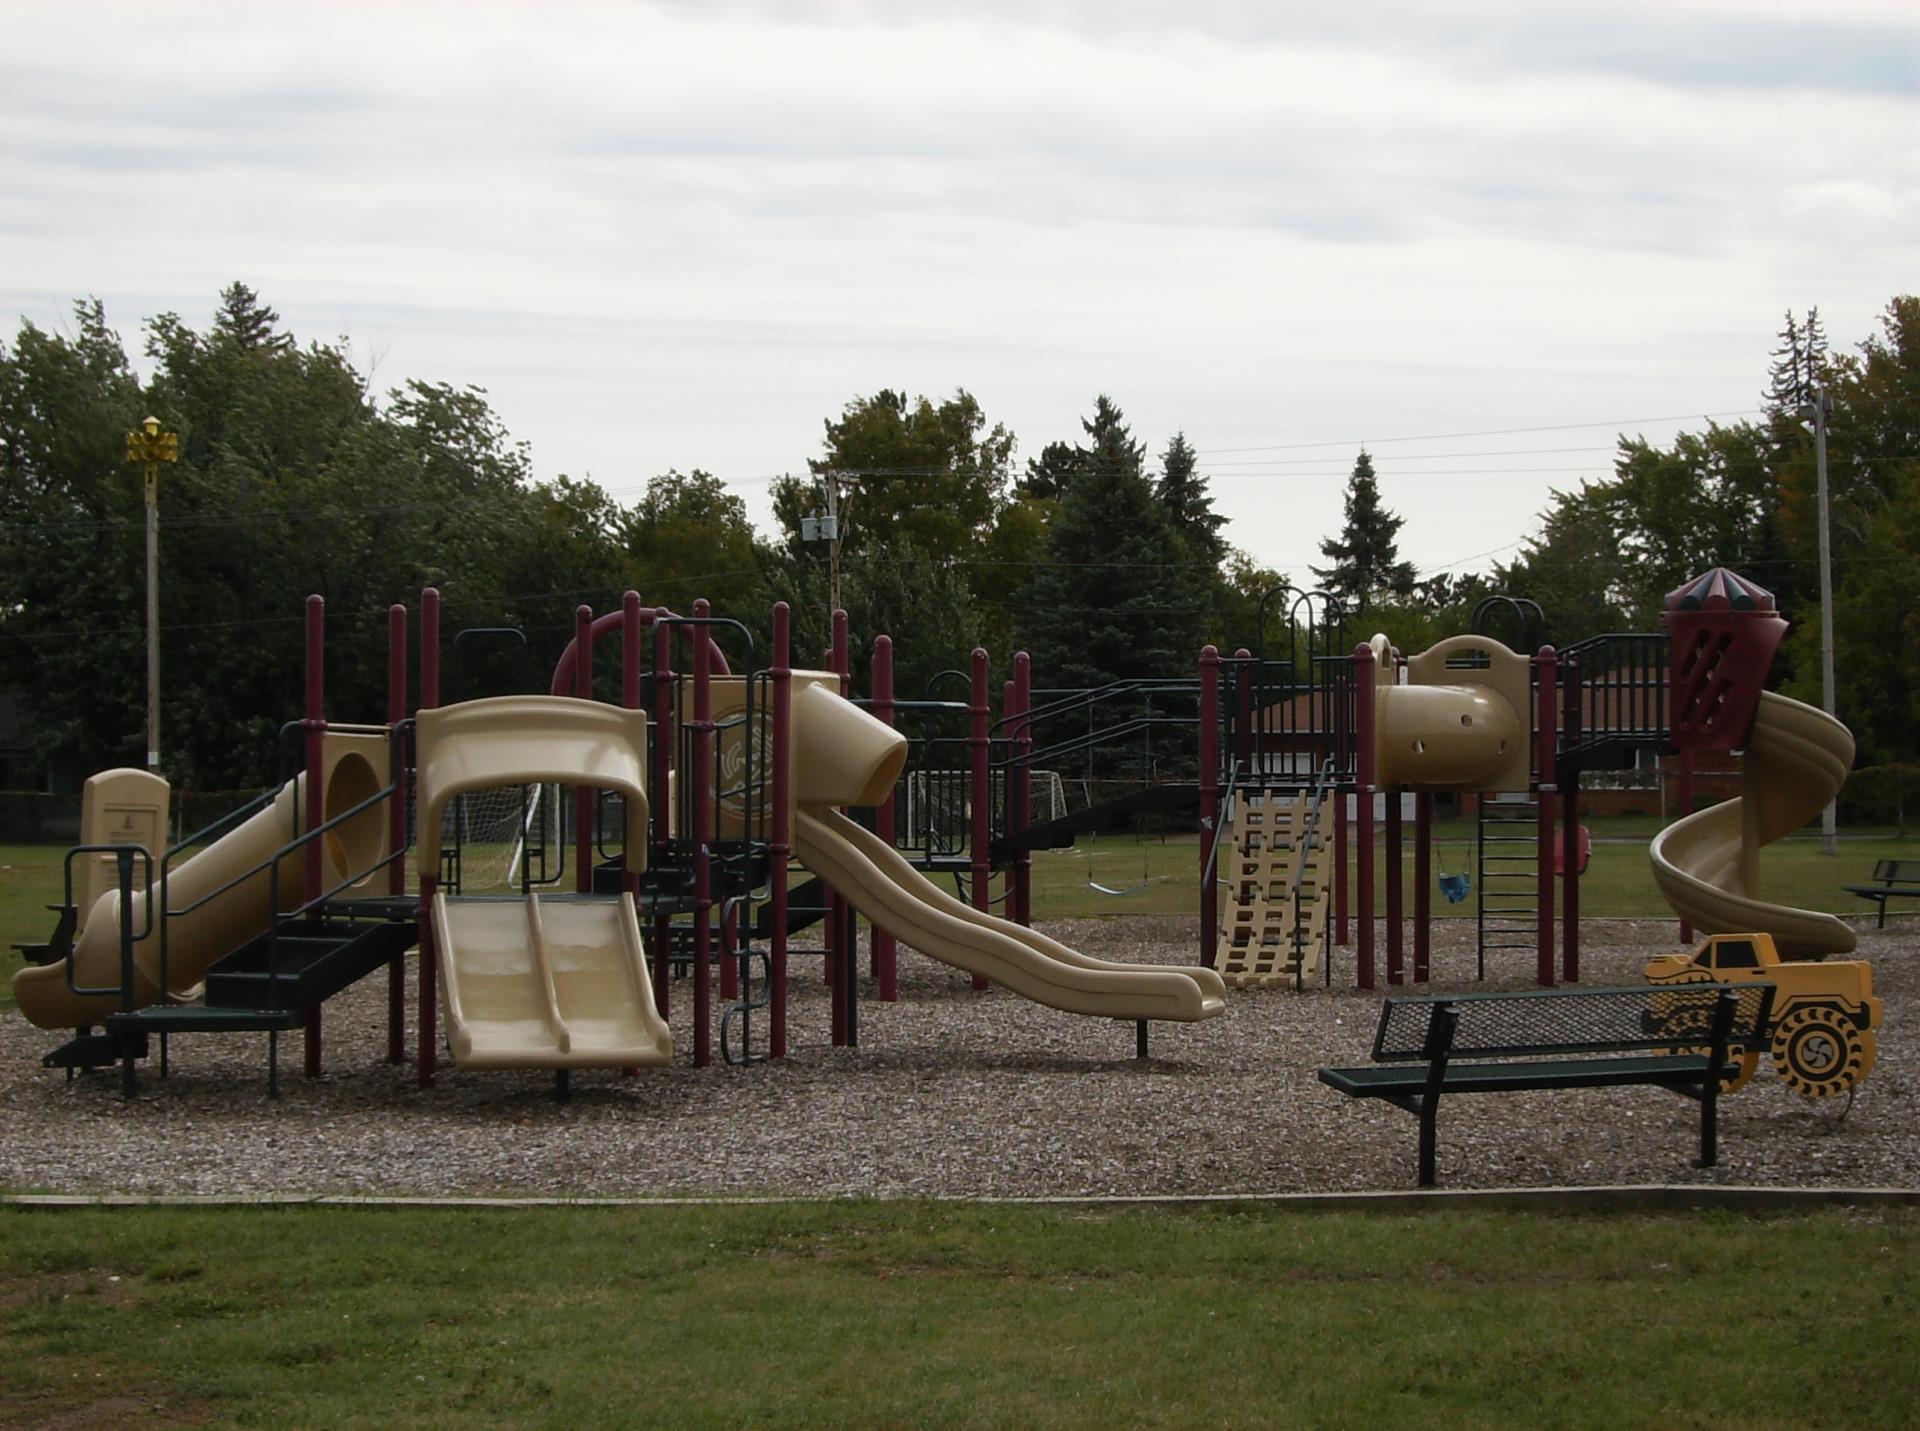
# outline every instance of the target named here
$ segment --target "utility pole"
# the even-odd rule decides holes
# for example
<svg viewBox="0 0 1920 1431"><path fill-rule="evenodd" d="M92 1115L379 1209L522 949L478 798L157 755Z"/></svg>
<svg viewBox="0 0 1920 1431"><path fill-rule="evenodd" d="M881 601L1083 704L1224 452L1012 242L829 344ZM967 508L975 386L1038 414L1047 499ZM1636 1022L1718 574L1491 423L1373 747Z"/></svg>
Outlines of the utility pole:
<svg viewBox="0 0 1920 1431"><path fill-rule="evenodd" d="M830 469L824 474L826 501L826 520L825 533L829 545L830 612L841 610L840 568L841 534L838 505L838 472Z"/></svg>
<svg viewBox="0 0 1920 1431"><path fill-rule="evenodd" d="M1816 447L1818 522L1818 541L1823 709L1830 716L1835 715L1835 684L1827 446L1827 432L1833 404L1820 383L1811 385L1812 401L1801 405L1799 415L1812 421ZM1837 854L1837 800L1829 802L1822 814L1822 854Z"/></svg>
<svg viewBox="0 0 1920 1431"><path fill-rule="evenodd" d="M158 774L160 746L160 664L158 630L158 544L157 465L178 461L178 434L162 432L158 418L149 415L143 422L141 430L126 434L126 461L143 464L146 539L147 629L148 690L147 695L147 766L150 773Z"/></svg>
<svg viewBox="0 0 1920 1431"><path fill-rule="evenodd" d="M840 521L837 471L829 469L821 473L826 508L825 513L802 517L801 536L803 542L822 540L827 543L829 567L829 597L828 616L841 608L840 560L842 533Z"/></svg>

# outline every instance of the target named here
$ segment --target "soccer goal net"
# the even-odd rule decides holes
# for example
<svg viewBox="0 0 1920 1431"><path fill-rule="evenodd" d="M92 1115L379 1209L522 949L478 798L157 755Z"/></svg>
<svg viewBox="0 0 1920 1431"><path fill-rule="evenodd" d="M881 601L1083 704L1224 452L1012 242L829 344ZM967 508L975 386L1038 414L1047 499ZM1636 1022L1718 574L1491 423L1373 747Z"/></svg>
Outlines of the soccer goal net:
<svg viewBox="0 0 1920 1431"><path fill-rule="evenodd" d="M489 787L462 793L445 807L442 817L442 848L458 846L460 853L460 886L463 894L520 887L524 873L533 881L545 880L558 868L559 850L568 830L567 815L573 806L571 788L552 783Z"/></svg>

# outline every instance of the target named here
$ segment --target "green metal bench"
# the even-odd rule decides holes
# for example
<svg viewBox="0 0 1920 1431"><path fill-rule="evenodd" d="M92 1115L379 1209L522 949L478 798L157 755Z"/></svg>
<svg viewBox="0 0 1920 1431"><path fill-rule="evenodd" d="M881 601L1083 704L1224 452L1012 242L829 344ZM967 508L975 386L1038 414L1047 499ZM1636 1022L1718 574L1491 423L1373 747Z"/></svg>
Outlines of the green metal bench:
<svg viewBox="0 0 1920 1431"><path fill-rule="evenodd" d="M1905 860L1890 859L1876 861L1870 884L1853 884L1844 886L1846 891L1877 902L1879 907L1877 928L1885 928L1888 899L1897 898L1920 898L1920 860Z"/></svg>
<svg viewBox="0 0 1920 1431"><path fill-rule="evenodd" d="M1762 1044L1772 1008L1772 983L1704 984L1581 989L1459 996L1389 997L1382 1010L1370 1066L1319 1069L1319 1081L1353 1097L1383 1099L1414 1114L1419 1120L1418 1186L1434 1186L1437 1112L1445 1095L1637 1085L1660 1087L1701 1102L1700 1166L1712 1166L1717 1160L1717 1100L1721 1085L1738 1076L1742 1051Z"/></svg>

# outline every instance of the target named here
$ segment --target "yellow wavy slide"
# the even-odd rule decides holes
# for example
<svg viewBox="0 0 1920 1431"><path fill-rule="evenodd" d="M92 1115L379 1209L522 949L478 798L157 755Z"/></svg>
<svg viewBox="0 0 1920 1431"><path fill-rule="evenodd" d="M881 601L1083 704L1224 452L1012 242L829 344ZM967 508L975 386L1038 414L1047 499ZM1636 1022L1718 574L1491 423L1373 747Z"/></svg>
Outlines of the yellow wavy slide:
<svg viewBox="0 0 1920 1431"><path fill-rule="evenodd" d="M1855 949L1856 933L1838 917L1765 901L1758 861L1759 848L1803 826L1835 797L1852 765L1855 743L1844 725L1818 709L1773 693L1762 693L1743 759L1743 794L1677 820L1653 839L1650 855L1655 882L1672 909L1702 934L1768 932L1782 955L1792 958L1818 958Z"/></svg>
<svg viewBox="0 0 1920 1431"><path fill-rule="evenodd" d="M886 932L935 959L989 979L1028 999L1066 1012L1128 1020L1199 1021L1225 1012L1225 985L1213 969L1121 964L1096 959L1019 925L976 910L935 885L886 842L828 806L801 806L795 817L795 852L802 863Z"/></svg>

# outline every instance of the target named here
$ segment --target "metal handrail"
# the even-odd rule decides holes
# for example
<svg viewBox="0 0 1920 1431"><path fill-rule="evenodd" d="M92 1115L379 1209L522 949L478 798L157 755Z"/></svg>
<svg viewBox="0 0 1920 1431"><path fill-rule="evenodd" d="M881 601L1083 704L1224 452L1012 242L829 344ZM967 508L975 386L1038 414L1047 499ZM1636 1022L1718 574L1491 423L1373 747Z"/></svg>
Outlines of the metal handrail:
<svg viewBox="0 0 1920 1431"><path fill-rule="evenodd" d="M390 787L312 829L282 848L268 864L270 921L267 932L267 967L270 989L277 991L281 980L278 955L280 929L350 887L404 857L405 849L395 850L363 871L348 874L341 882L288 911L279 912L279 871L285 857L338 824L363 812L394 793L397 787ZM163 934L162 969L164 975L166 954Z"/></svg>
<svg viewBox="0 0 1920 1431"><path fill-rule="evenodd" d="M64 961L66 987L76 995L120 997L123 1011L132 1012L133 972L133 945L151 935L153 928L152 888L154 863L152 854L145 846L137 844L88 844L71 847L64 860L64 905L73 908L72 864L75 856L99 853L115 853L120 897L119 917L121 928L121 982L115 986L88 987L77 984L75 962L76 944L70 941ZM145 929L137 936L133 934L131 905L133 857L136 853L145 863L149 893L145 913Z"/></svg>
<svg viewBox="0 0 1920 1431"><path fill-rule="evenodd" d="M1216 825L1211 837L1207 861L1202 873L1202 886L1203 890L1216 879L1218 849L1225 832L1227 821L1223 813L1232 799L1238 787L1242 770L1238 761L1231 763L1227 786L1222 792L1216 810Z"/></svg>
<svg viewBox="0 0 1920 1431"><path fill-rule="evenodd" d="M1301 909L1299 899L1300 887L1308 866L1320 816L1329 784L1333 783L1333 763L1329 760L1317 773L1312 789L1313 801L1309 811L1300 859L1297 863L1289 892L1294 921L1292 945L1295 958L1295 992L1303 990L1304 950L1301 934ZM1362 918L1372 919L1372 910L1362 912ZM1330 984L1330 964L1325 971Z"/></svg>
<svg viewBox="0 0 1920 1431"><path fill-rule="evenodd" d="M373 795L316 826L280 847L277 851L180 910L171 909L167 900L167 871L163 860L160 884L161 912L159 927L161 987L168 988L170 921L193 913L264 871L269 872L269 919L270 959L279 924L297 917L347 887L362 880L405 856L405 848L395 850L363 871L352 874L338 886L284 914L279 911L279 868L282 861L325 833L396 795L398 784L390 784Z"/></svg>

